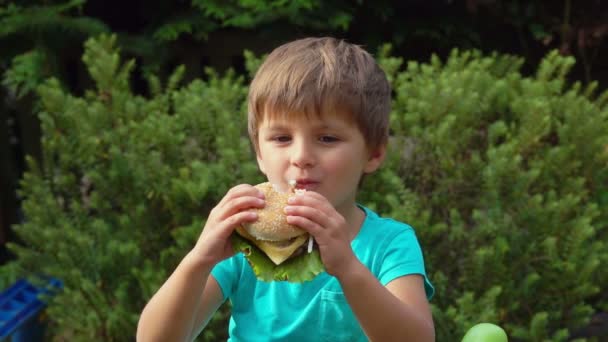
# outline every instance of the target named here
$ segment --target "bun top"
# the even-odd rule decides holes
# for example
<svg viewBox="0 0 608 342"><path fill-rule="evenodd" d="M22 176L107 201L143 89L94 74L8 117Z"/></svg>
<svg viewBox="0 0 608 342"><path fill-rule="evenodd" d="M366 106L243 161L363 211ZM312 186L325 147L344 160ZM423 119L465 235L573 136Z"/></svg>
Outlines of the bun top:
<svg viewBox="0 0 608 342"><path fill-rule="evenodd" d="M264 208L260 209L256 209L258 216L258 220L252 223L243 224L243 228L253 237L260 240L271 241L281 241L290 239L307 233L303 230L295 226L288 224L286 220L286 216L283 210L287 203L288 198L294 193L277 191L271 183L266 182L254 186L261 190L265 195L265 200L266 204Z"/></svg>

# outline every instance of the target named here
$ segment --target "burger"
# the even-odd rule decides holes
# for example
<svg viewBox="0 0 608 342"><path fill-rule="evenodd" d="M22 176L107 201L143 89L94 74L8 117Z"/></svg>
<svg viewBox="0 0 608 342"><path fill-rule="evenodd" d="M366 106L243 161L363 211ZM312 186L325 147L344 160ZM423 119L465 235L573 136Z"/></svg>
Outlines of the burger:
<svg viewBox="0 0 608 342"><path fill-rule="evenodd" d="M264 192L266 204L264 208L252 210L257 211L258 218L255 222L244 224L236 228L232 238L234 250L243 252L248 262L252 268L257 278L264 281L279 281L302 282L311 280L324 270L316 244L310 234L298 227L288 224L283 210L289 197L304 191L292 188L286 192L281 191L270 183L266 182L254 186Z"/></svg>

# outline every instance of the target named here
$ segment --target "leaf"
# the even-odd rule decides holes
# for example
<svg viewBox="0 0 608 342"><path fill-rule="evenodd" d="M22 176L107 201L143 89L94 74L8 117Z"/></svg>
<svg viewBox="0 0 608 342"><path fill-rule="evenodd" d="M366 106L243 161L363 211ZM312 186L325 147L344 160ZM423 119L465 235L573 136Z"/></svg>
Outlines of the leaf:
<svg viewBox="0 0 608 342"><path fill-rule="evenodd" d="M265 282L278 281L286 281L295 283L299 283L312 280L319 274L325 270L319 254L318 250L314 250L310 253L307 253L295 258L286 261L279 265L275 265L262 251L245 239L234 233L231 238L234 250L240 251L244 254L257 278Z"/></svg>

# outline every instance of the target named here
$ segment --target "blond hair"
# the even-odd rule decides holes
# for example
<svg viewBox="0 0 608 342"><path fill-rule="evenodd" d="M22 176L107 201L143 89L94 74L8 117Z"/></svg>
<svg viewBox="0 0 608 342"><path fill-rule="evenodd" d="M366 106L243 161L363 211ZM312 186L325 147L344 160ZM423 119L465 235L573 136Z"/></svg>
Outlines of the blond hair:
<svg viewBox="0 0 608 342"><path fill-rule="evenodd" d="M345 115L355 123L365 138L368 148L373 149L387 143L391 97L391 90L385 74L371 55L360 47L335 38L325 37L323 38L305 38L282 45L271 52L260 67L250 85L248 100L248 131L255 150L258 151L258 131L260 123L269 116L292 115L321 116L331 112Z"/></svg>

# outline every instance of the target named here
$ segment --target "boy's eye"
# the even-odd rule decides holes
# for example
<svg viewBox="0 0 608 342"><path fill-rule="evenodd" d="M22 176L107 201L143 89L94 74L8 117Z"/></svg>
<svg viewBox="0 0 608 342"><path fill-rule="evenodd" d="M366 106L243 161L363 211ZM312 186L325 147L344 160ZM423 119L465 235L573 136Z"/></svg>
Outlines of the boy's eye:
<svg viewBox="0 0 608 342"><path fill-rule="evenodd" d="M324 143L330 143L335 142L339 140L337 137L329 135L324 135L320 137L319 140Z"/></svg>
<svg viewBox="0 0 608 342"><path fill-rule="evenodd" d="M275 136L271 139L274 141L282 143L287 142L288 142L292 139L289 136L285 135L281 135L279 136Z"/></svg>

